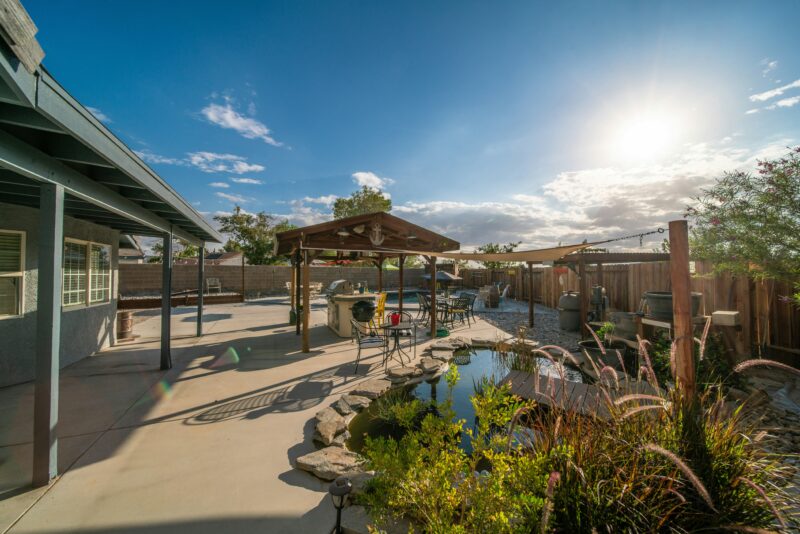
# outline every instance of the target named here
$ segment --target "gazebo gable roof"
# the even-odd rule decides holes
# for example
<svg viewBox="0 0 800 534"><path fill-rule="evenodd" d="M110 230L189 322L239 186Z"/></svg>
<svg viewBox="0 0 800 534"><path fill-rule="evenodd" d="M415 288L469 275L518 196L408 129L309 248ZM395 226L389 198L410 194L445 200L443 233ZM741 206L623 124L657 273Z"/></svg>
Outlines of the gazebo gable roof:
<svg viewBox="0 0 800 534"><path fill-rule="evenodd" d="M334 220L278 233L276 237L275 255L287 254L297 249L301 242L303 248L326 250L371 251L393 255L388 251L411 249L421 252L441 252L451 250L458 250L460 243L447 237L385 212L376 212ZM382 240L379 245L375 245L369 235L379 224Z"/></svg>

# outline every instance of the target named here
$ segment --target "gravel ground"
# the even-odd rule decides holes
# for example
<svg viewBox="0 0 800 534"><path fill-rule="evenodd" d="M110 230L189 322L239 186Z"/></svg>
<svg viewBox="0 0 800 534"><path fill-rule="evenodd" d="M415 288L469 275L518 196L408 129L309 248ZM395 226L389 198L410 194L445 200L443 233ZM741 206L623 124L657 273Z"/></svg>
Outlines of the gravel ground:
<svg viewBox="0 0 800 534"><path fill-rule="evenodd" d="M542 345L556 345L572 351L577 350L580 337L577 332L567 332L560 330L558 320L558 311L538 304L535 308L534 326L532 330L528 329L527 337L538 342ZM498 328L513 336L517 335L519 326L528 327L528 313L519 311L476 311L476 315Z"/></svg>

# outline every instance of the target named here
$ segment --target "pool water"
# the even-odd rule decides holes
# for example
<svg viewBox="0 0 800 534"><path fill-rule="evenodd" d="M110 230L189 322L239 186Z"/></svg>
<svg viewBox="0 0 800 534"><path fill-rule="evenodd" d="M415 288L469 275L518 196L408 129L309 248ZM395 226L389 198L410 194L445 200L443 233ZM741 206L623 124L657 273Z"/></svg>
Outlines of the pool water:
<svg viewBox="0 0 800 534"><path fill-rule="evenodd" d="M464 419L469 427L475 424L475 413L470 399L475 393L475 385L480 383L483 377L491 377L495 383L501 381L510 371L507 358L503 358L500 354L488 348L458 353L450 365L458 365L459 379L452 391L452 407L456 419ZM360 453L363 447L365 434L375 437L380 436L399 438L402 434L401 430L377 418L377 400L368 408L356 416L351 423L349 429L351 436L347 443L349 449ZM416 398L426 403L430 401L443 401L448 393L448 386L443 375L430 381L410 386L395 394L404 394L412 398ZM540 375L560 378L557 364L546 358L536 358ZM563 365L564 378L569 381L584 382L583 376L579 370ZM462 441L461 447L469 453L471 448L468 442Z"/></svg>
<svg viewBox="0 0 800 534"><path fill-rule="evenodd" d="M403 304L418 304L417 295L420 292L416 290L403 290ZM387 291L387 304L395 304L399 303L399 293L396 291Z"/></svg>

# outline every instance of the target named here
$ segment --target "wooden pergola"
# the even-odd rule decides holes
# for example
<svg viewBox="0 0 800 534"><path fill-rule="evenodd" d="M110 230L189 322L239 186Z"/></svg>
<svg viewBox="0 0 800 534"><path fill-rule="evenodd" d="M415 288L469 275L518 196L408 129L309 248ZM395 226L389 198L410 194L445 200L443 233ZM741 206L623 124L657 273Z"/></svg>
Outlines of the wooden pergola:
<svg viewBox="0 0 800 534"><path fill-rule="evenodd" d="M281 232L276 235L274 254L289 256L294 267L291 285L292 307L296 309L296 304L302 302L302 319L298 318L296 325L296 334L302 336L302 352L309 352L310 283L310 263L316 259L335 260L364 260L372 262L378 269L378 290L383 291L383 263L390 258L398 258L399 280L398 303L401 312L403 307L404 265L406 257L413 255L422 256L428 264L431 275L430 289L432 310L436 309L436 254L459 249L460 243L447 237L384 212L375 212L336 220ZM431 315L431 332L435 337L436 327L436 315L434 311Z"/></svg>

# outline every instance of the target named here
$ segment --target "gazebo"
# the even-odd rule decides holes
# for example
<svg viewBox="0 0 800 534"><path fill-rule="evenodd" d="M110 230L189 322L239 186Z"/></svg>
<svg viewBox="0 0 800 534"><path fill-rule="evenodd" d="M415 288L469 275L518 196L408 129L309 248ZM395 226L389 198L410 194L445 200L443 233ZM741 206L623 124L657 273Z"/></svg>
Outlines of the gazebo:
<svg viewBox="0 0 800 534"><path fill-rule="evenodd" d="M294 267L291 286L292 304L302 302L302 315L296 323L296 333L302 336L302 352L309 352L310 283L310 263L316 259L330 260L355 259L367 259L373 262L378 269L378 290L383 290L383 263L390 258L398 258L399 276L399 305L402 312L404 278L403 272L406 256L421 255L429 265L435 278L435 257L440 253L459 249L460 243L447 237L385 212L375 212L336 220L281 232L276 235L274 254L289 256ZM432 306L435 306L435 281L431 284ZM434 316L432 328L436 329Z"/></svg>

